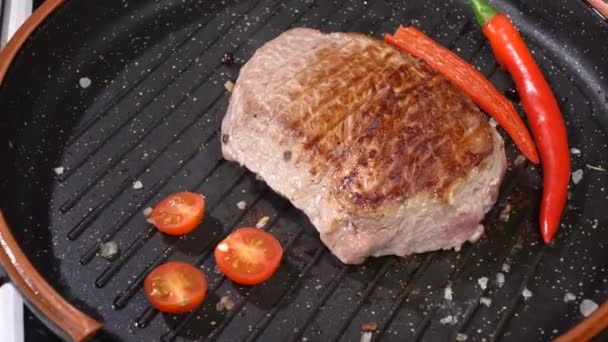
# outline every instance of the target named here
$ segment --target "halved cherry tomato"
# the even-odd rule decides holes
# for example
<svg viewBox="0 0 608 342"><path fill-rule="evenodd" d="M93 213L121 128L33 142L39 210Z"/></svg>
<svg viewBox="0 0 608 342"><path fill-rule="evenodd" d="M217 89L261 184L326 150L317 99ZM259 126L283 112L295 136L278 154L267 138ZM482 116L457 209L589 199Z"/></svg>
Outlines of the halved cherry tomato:
<svg viewBox="0 0 608 342"><path fill-rule="evenodd" d="M261 283L269 279L279 266L283 253L282 247L278 240L271 234L259 229L246 227L236 230L216 246L215 253L215 257L217 265L221 272L234 282L245 285L253 285Z"/></svg>
<svg viewBox="0 0 608 342"><path fill-rule="evenodd" d="M179 314L191 311L202 303L207 291L207 281L205 275L199 268L184 262L176 262L166 263L156 268L145 278L144 285L145 292L149 300L154 307L162 312L174 314Z"/></svg>
<svg viewBox="0 0 608 342"><path fill-rule="evenodd" d="M162 232L171 235L181 235L189 233L200 224L204 216L205 210L205 199L203 195L190 192L179 192L171 195L165 198L154 207L147 220Z"/></svg>

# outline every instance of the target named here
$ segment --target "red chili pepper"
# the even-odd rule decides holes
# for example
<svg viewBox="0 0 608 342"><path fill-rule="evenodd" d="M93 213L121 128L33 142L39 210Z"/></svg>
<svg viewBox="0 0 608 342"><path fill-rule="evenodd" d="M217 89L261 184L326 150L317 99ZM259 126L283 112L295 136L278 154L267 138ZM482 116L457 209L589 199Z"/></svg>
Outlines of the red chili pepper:
<svg viewBox="0 0 608 342"><path fill-rule="evenodd" d="M570 160L566 129L561 112L552 91L524 41L510 20L505 16L499 13L485 0L470 0L477 20L490 43L496 58L500 65L508 71L513 78L531 127L539 151L543 173L543 193L541 203L539 220L542 237L546 243L550 243L557 230L563 209L567 199L567 192L570 174Z"/></svg>

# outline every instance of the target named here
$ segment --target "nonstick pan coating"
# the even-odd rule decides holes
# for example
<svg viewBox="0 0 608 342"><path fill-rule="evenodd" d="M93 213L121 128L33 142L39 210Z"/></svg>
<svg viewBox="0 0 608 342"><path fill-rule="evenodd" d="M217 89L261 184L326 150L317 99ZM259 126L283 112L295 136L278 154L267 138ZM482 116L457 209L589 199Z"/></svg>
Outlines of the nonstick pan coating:
<svg viewBox="0 0 608 342"><path fill-rule="evenodd" d="M384 341L425 340L443 341L466 337L468 341L541 341L559 336L583 319L579 305L585 298L599 304L608 298L608 103L608 25L581 1L493 1L517 23L555 92L566 119L572 151L573 169L583 176L570 186L570 201L554 244L542 245L536 224L541 182L539 168L518 161L513 143L507 142L509 168L498 203L485 219L486 233L478 243L464 245L461 251L441 251L404 258L388 257L372 259L361 266L343 266L325 249L307 218L244 169L221 159L219 126L229 99L223 83L236 79L239 68L260 45L291 27L304 26L330 31L358 31L379 37L401 25L415 25L472 63L518 105L509 76L497 66L487 43L473 22L466 1L322 1L318 0L184 1L99 1L71 0L60 6L31 36L12 63L0 90L0 152L5 166L0 170L0 206L18 243L37 270L66 300L105 325L95 339L135 341L169 340L356 341L361 337L361 323L377 322L379 327L372 337ZM267 283L254 287L238 287L215 272L212 250L216 242L237 226L254 224L263 216L271 217L267 228L283 242L287 254L277 274ZM201 266L209 277L209 295L201 308L185 316L162 315L150 308L140 287L145 274L165 260L185 260ZM208 199L208 214L201 229L183 238L166 237L147 224L141 212L168 194L185 189L204 193ZM112 261L96 256L100 243L116 241L121 253ZM225 295L237 304L231 311L217 310L216 303ZM226 51L235 54L236 64L227 67L219 62ZM248 204L244 211L236 207L241 200ZM138 190L132 186L137 180L144 186ZM446 287L454 293L446 299Z"/></svg>

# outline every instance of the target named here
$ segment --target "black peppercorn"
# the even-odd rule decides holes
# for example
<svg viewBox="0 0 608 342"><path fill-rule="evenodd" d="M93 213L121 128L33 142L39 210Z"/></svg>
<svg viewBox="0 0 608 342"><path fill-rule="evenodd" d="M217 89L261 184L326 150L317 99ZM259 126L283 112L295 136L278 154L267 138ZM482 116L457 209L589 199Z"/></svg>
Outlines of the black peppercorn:
<svg viewBox="0 0 608 342"><path fill-rule="evenodd" d="M290 160L292 156L292 152L290 151L284 151L283 155L283 159L286 161L289 161Z"/></svg>
<svg viewBox="0 0 608 342"><path fill-rule="evenodd" d="M504 95L510 100L514 102L518 102L520 101L520 97L516 89L510 88L504 92Z"/></svg>
<svg viewBox="0 0 608 342"><path fill-rule="evenodd" d="M232 53L228 52L226 52L222 57L221 62L222 64L227 65L231 65L234 61L234 56Z"/></svg>

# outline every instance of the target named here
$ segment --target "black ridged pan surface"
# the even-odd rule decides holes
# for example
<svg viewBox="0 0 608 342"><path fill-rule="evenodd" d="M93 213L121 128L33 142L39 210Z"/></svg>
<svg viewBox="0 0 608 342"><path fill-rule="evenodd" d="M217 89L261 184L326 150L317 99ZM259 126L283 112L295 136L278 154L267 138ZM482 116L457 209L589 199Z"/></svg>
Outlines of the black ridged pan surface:
<svg viewBox="0 0 608 342"><path fill-rule="evenodd" d="M98 340L152 341L157 340L280 341L359 341L362 323L377 322L379 327L372 337L382 341L451 341L466 336L468 341L542 341L558 336L583 319L579 305L585 298L599 304L608 298L608 91L608 25L581 1L493 1L516 22L553 88L566 119L572 151L572 170L583 176L570 184L570 201L554 244L542 245L537 224L541 182L539 169L525 162L517 165L514 144L507 142L509 168L497 205L485 218L486 233L478 243L464 245L461 251L439 251L401 259L394 257L371 259L362 266L344 266L325 248L305 216L244 169L221 158L219 128L229 100L223 83L236 78L240 66L264 43L291 27L304 26L328 31L357 31L379 37L401 25L414 25L473 64L520 108L509 76L497 66L487 42L474 22L466 1L325 1L317 0L201 1L101 1L69 0L33 34L15 60L0 91L0 152L5 166L0 170L0 205L24 251L46 279L71 302L106 325ZM238 287L215 271L212 248L235 227L254 224L265 215L271 218L266 228L284 244L285 258L277 274L262 286ZM184 260L202 266L209 279L209 292L203 307L185 316L161 315L150 307L141 289L143 277L154 267L167 260ZM164 236L146 222L141 211L178 189L202 192L207 196L208 212L202 228L182 238ZM116 241L121 255L110 261L96 255L101 242ZM216 303L226 295L236 304L232 311L217 310ZM220 62L224 53L233 52L237 62L227 67ZM236 207L241 200L247 203L245 211ZM446 298L446 287L452 290L451 300Z"/></svg>

